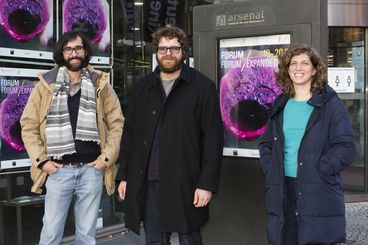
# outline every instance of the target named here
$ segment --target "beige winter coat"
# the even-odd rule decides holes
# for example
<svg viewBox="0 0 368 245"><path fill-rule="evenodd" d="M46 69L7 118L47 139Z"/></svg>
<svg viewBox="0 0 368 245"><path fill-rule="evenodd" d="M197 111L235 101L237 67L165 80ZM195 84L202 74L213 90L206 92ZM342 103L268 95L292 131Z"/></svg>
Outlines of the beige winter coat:
<svg viewBox="0 0 368 245"><path fill-rule="evenodd" d="M40 163L48 159L46 151L45 131L46 119L51 104L54 85L59 67L55 68L43 74L39 75L39 81L35 86L30 96L20 121L22 129L22 137L28 154L32 162L31 171L31 177L33 181L33 185L31 191L40 194L48 174L37 167ZM97 121L100 138L100 142L101 154L98 158L105 162L106 166L104 174L104 182L108 195L113 194L115 189L115 182L116 168L115 163L118 157L123 127L124 119L118 98L109 83L108 74L94 69L90 66L88 66L91 78L96 88L96 103Z"/></svg>

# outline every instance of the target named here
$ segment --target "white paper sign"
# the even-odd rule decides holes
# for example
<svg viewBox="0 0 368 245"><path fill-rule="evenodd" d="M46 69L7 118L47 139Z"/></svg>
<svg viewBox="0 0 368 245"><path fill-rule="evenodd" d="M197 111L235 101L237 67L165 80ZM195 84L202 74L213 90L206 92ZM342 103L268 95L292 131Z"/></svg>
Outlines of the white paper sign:
<svg viewBox="0 0 368 245"><path fill-rule="evenodd" d="M354 93L355 91L355 68L353 67L329 67L328 70L328 84L338 93Z"/></svg>

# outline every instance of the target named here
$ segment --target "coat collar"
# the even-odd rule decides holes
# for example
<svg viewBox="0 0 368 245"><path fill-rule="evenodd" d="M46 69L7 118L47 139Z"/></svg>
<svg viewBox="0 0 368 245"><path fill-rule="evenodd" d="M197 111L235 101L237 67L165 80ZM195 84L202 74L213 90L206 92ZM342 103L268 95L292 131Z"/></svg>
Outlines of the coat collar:
<svg viewBox="0 0 368 245"><path fill-rule="evenodd" d="M328 101L332 96L336 96L337 95L335 91L327 84L326 84L324 88L320 90L315 91L312 96L308 101L307 103L312 106L318 108L320 107ZM280 94L276 99L273 107L271 111L270 117L272 117L279 112L284 109L285 106L289 98L289 97L283 94Z"/></svg>
<svg viewBox="0 0 368 245"><path fill-rule="evenodd" d="M189 83L190 81L190 70L189 66L184 63L181 70L180 74L177 80L178 81L183 81ZM153 79L148 79L149 85L148 87L151 88L157 85L161 80L160 75L160 71L158 67L156 67L154 71L151 74L152 78L155 78Z"/></svg>
<svg viewBox="0 0 368 245"><path fill-rule="evenodd" d="M308 102L311 106L318 107L320 107L328 101L331 97L336 96L337 96L337 94L327 83L324 88L316 91Z"/></svg>
<svg viewBox="0 0 368 245"><path fill-rule="evenodd" d="M105 85L108 81L108 74L98 70L95 70L92 66L88 65L87 68L90 74L91 80L94 86L98 86L98 88L101 88L105 86ZM54 83L55 83L57 74L59 70L60 66L55 66L54 68L44 73L39 75L39 78L51 91L52 89L50 85ZM96 84L100 76L103 78Z"/></svg>

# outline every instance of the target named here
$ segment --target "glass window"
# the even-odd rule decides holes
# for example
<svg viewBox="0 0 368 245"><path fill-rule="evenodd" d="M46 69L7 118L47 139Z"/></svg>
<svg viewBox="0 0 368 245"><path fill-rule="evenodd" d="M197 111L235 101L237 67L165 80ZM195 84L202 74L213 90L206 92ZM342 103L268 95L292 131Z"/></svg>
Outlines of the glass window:
<svg viewBox="0 0 368 245"><path fill-rule="evenodd" d="M196 5L201 5L206 3L205 1L195 2L191 2L177 1L174 6L169 2L160 4L160 10L156 9L158 5L149 4L151 1L136 1L129 0L125 1L113 1L114 18L113 23L113 86L120 100L123 111L124 113L126 108L134 83L144 76L151 72L157 62L153 51L151 34L157 27L166 23L171 25L175 18L175 24L187 33L189 41L189 45L191 45L192 33L192 7ZM117 202L116 193L113 197L103 196L102 201L104 224L113 225L122 223L124 214L124 203ZM190 57L193 49L189 46L188 55ZM190 58L185 61L190 62ZM164 9L168 11L160 11Z"/></svg>
<svg viewBox="0 0 368 245"><path fill-rule="evenodd" d="M365 189L365 180L366 176L365 169L365 112L365 88L365 28L351 28L329 27L329 34L328 67L353 67L355 71L355 93L339 93L340 98L343 100L349 113L356 139L356 145L357 147L355 159L351 167L350 167L342 173L343 181L345 190L349 192L363 192Z"/></svg>

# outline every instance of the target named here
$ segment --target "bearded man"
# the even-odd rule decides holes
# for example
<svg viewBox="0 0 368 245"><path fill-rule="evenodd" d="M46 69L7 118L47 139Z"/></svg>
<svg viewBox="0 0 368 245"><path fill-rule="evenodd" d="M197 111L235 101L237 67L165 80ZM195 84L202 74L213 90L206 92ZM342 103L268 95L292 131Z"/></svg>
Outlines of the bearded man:
<svg viewBox="0 0 368 245"><path fill-rule="evenodd" d="M218 191L223 142L223 130L218 97L214 82L196 70L187 66L184 62L187 51L187 37L183 30L176 27L168 26L156 31L153 35L153 44L158 64L154 72L142 78L135 85L128 106L120 155L120 167L116 178L120 183L118 189L120 198L124 200L125 208L125 226L139 234L141 219L143 221L146 237L146 244L170 244L170 235L174 232L178 233L180 245L196 245L202 244L202 240L200 230L209 218L209 203L213 193Z"/></svg>
<svg viewBox="0 0 368 245"><path fill-rule="evenodd" d="M42 187L46 182L45 210L40 240L39 244L61 244L65 223L71 200L75 196L74 214L76 231L74 244L95 244L95 236L97 219L103 185L103 179L108 195L112 194L115 188L116 160L119 154L120 143L124 119L118 98L109 83L109 78L107 74L92 68L89 64L92 53L90 41L81 33L73 31L63 34L56 44L53 55L57 66L53 69L39 76L39 81L35 86L26 105L20 122L22 127L22 136L28 155L32 161L31 176L34 182L32 192L42 193Z"/></svg>

